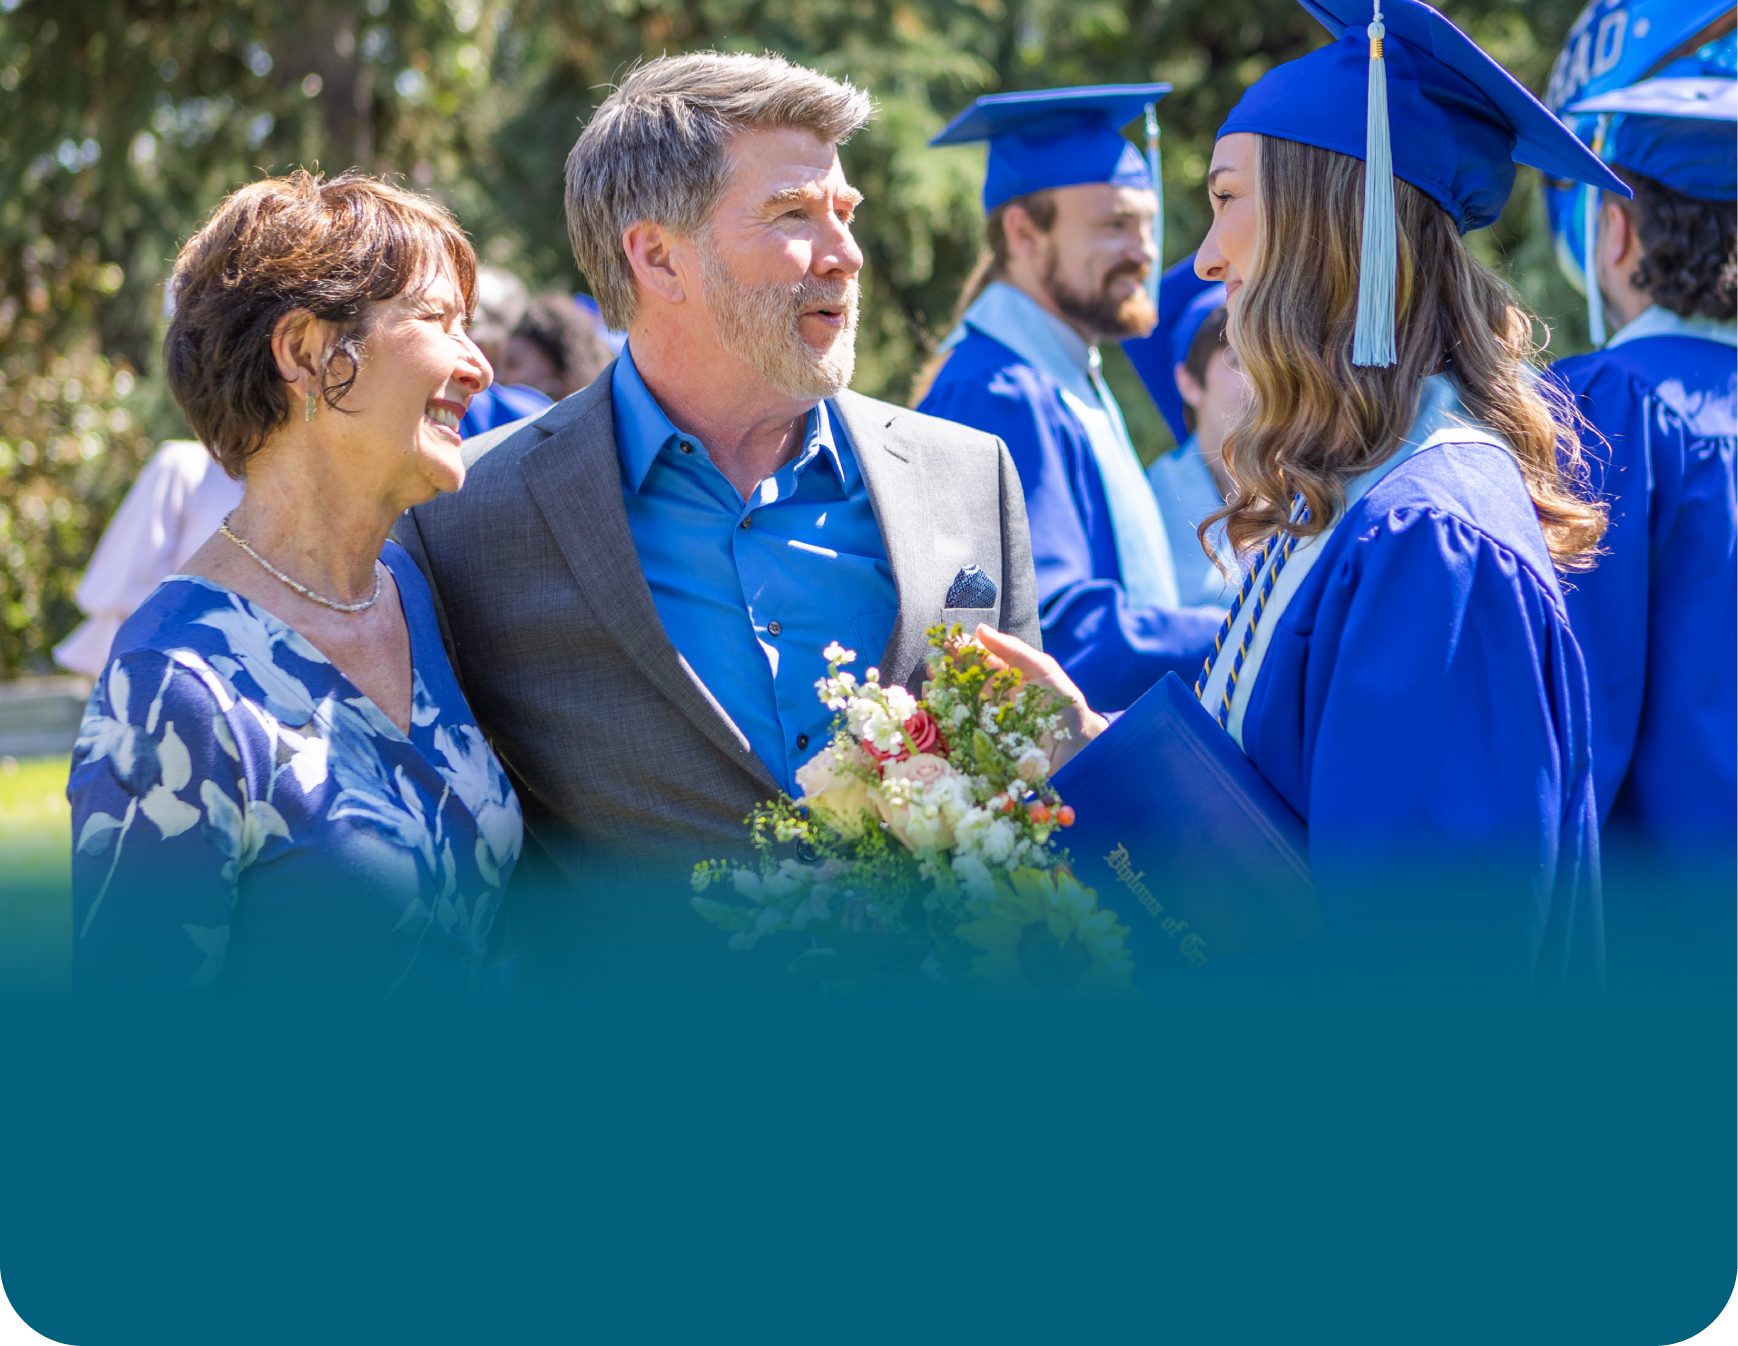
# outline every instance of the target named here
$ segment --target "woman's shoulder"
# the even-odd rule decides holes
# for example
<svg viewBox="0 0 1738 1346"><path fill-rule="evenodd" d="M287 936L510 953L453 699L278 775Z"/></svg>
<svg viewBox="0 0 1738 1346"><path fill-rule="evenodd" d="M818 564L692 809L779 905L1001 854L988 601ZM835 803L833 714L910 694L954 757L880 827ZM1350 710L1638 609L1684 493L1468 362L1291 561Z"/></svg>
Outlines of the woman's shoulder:
<svg viewBox="0 0 1738 1346"><path fill-rule="evenodd" d="M143 651L166 652L180 648L213 649L222 643L222 635L209 619L214 612L246 607L235 593L199 576L176 574L165 578L121 626L111 648L111 658Z"/></svg>
<svg viewBox="0 0 1738 1346"><path fill-rule="evenodd" d="M1499 443L1470 440L1440 443L1416 453L1390 471L1349 512L1347 531L1362 544L1375 545L1428 526L1446 565L1457 556L1468 558L1488 545L1514 557L1553 593L1559 590L1553 565L1531 496L1512 453Z"/></svg>

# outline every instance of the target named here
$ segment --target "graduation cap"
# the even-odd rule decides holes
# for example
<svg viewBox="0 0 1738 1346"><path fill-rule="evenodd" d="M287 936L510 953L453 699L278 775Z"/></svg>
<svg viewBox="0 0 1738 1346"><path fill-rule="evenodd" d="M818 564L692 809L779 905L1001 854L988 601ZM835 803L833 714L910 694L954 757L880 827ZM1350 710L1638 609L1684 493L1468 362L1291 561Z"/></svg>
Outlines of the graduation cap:
<svg viewBox="0 0 1738 1346"><path fill-rule="evenodd" d="M1397 255L1392 178L1398 176L1426 193L1449 213L1463 233L1496 221L1514 184L1514 161L1530 165L1555 178L1585 182L1626 197L1629 189L1539 101L1450 21L1422 0L1299 0L1339 40L1271 71L1248 90L1218 133L1252 132L1309 144L1366 161L1362 256L1353 363L1366 366L1393 365Z"/></svg>
<svg viewBox="0 0 1738 1346"><path fill-rule="evenodd" d="M1697 200L1730 201L1738 197L1738 140L1733 131L1738 119L1738 78L1729 75L1660 78L1584 100L1570 107L1571 113L1612 115L1618 119L1610 129L1604 160L1648 177Z"/></svg>
<svg viewBox="0 0 1738 1346"><path fill-rule="evenodd" d="M1194 253L1163 273L1158 304L1158 321L1151 335L1123 340L1123 348L1180 445L1189 435L1184 413L1185 404L1175 382L1175 366L1185 362L1190 345L1208 317L1227 301L1225 285L1199 279L1194 272Z"/></svg>
<svg viewBox="0 0 1738 1346"><path fill-rule="evenodd" d="M1100 182L1149 190L1156 186L1151 164L1120 130L1173 87L1162 83L1065 88L981 96L929 142L932 147L988 141L990 148L983 193L986 213L1013 198L1046 189ZM1150 137L1156 142L1156 121L1150 125Z"/></svg>

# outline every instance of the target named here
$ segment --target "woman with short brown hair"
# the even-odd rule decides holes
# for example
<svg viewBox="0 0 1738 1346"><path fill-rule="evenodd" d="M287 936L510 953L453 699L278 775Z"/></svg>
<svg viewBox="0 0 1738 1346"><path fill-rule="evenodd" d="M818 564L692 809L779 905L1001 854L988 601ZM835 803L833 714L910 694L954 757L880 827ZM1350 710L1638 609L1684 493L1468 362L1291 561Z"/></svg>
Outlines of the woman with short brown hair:
<svg viewBox="0 0 1738 1346"><path fill-rule="evenodd" d="M474 301L475 253L450 214L423 198L357 174L326 181L301 172L236 191L182 250L169 285L176 305L165 347L170 386L194 430L245 493L222 527L120 630L82 725L69 790L74 805L75 979L88 987L314 987L370 996L481 989L495 911L521 845L519 805L455 682L425 581L387 534L402 511L464 482L458 422L493 374L465 332Z"/></svg>

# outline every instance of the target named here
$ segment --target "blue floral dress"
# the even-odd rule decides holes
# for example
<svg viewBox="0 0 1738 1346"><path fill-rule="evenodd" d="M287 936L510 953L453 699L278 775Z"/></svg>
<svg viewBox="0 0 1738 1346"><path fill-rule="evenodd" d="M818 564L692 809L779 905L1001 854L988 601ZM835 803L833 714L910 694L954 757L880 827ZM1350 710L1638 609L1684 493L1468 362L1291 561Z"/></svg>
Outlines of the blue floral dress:
<svg viewBox="0 0 1738 1346"><path fill-rule="evenodd" d="M469 710L442 645L429 589L408 554L389 542L382 556L397 582L412 646L414 702L408 737L293 628L233 592L197 577L170 577L122 628L84 715L69 782L74 832L74 975L79 987L322 989L377 998L482 992L491 955L490 931L523 840L519 802Z"/></svg>

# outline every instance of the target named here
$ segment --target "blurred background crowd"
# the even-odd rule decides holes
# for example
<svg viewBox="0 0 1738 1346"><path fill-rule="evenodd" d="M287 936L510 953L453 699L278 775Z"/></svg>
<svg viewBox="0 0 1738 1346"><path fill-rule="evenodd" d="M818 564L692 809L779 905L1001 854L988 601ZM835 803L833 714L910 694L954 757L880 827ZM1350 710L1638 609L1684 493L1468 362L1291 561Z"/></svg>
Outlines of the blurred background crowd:
<svg viewBox="0 0 1738 1346"><path fill-rule="evenodd" d="M583 121L633 61L686 49L773 50L869 88L881 113L844 151L846 171L868 197L857 230L868 258L856 388L904 402L926 357L949 329L960 287L979 252L981 147L924 150L926 139L983 92L1117 81L1170 80L1177 90L1162 103L1167 264L1190 251L1206 230L1205 165L1215 129L1247 85L1327 37L1292 0L603 0L589 5L536 0L323 0L290 6L227 0L0 0L0 404L0 680L55 671L55 652L84 620L75 595L98 538L158 445L189 434L162 381L163 284L176 249L221 198L243 182L299 166L393 174L451 206L492 268L479 332L502 379L555 398L588 381L612 353L568 252L560 190L562 165ZM1507 272L1550 327L1551 356L1587 349L1584 305L1555 267L1542 204L1525 168L1502 221L1468 241ZM1454 0L1445 9L1528 86L1540 91L1581 0ZM1108 347L1109 376L1148 461L1174 442L1132 369ZM164 488L194 493L205 470L200 454L168 448L162 461Z"/></svg>

